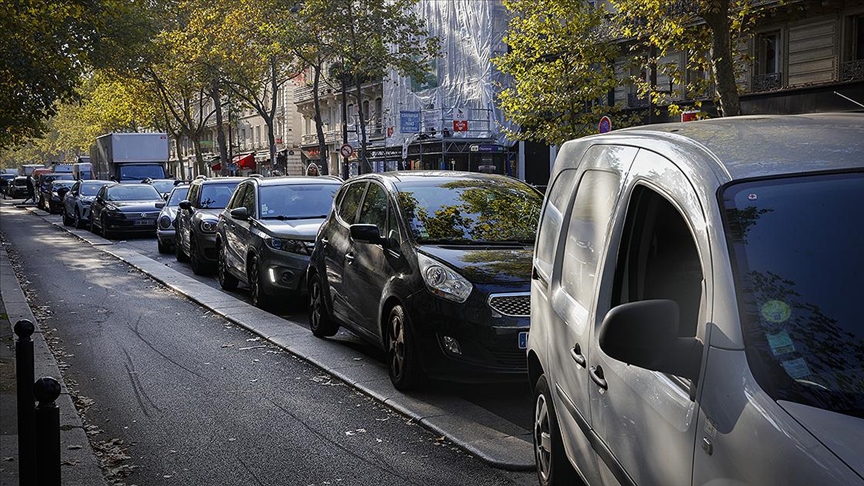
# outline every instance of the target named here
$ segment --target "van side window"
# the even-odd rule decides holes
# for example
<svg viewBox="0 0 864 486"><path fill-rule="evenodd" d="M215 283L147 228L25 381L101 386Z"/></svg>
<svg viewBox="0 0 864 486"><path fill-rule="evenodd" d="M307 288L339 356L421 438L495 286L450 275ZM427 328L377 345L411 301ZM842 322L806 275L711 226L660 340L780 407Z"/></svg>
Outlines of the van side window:
<svg viewBox="0 0 864 486"><path fill-rule="evenodd" d="M352 184L345 188L345 192L336 210L337 216L349 225L354 223L355 221L357 210L366 187L366 183L361 182Z"/></svg>
<svg viewBox="0 0 864 486"><path fill-rule="evenodd" d="M535 255L535 263L538 269L547 280L551 275L554 257L557 252L557 241L562 229L563 217L574 184L577 171L572 169L562 171L548 190L548 200L540 224Z"/></svg>
<svg viewBox="0 0 864 486"><path fill-rule="evenodd" d="M362 224L373 224L377 226L379 231L379 235L383 238L385 237L386 220L388 199L387 195L382 187L374 183L370 185L362 204L358 222Z"/></svg>
<svg viewBox="0 0 864 486"><path fill-rule="evenodd" d="M579 183L568 226L561 270L561 283L563 290L587 309L593 300L599 258L606 239L607 231L616 201L620 179L618 174L594 170L587 170Z"/></svg>
<svg viewBox="0 0 864 486"><path fill-rule="evenodd" d="M616 265L612 302L613 307L625 303L653 299L671 299L678 303L680 313L679 337L695 337L701 299L703 274L695 240L680 212L663 196L643 186L636 186L629 203L622 241Z"/></svg>

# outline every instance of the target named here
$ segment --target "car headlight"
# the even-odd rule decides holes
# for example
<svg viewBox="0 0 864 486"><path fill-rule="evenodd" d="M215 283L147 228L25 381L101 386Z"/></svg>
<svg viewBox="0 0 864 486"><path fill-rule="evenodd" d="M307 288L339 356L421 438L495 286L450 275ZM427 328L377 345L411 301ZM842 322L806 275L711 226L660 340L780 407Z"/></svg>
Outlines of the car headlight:
<svg viewBox="0 0 864 486"><path fill-rule="evenodd" d="M417 253L420 272L427 287L431 292L441 297L460 303L465 302L473 289L473 285L467 280L456 272L433 259L419 253Z"/></svg>
<svg viewBox="0 0 864 486"><path fill-rule="evenodd" d="M265 241L268 247L276 250L305 255L310 255L312 242L285 238L266 237Z"/></svg>
<svg viewBox="0 0 864 486"><path fill-rule="evenodd" d="M215 220L209 220L205 219L200 221L199 227L202 232L209 233L216 233L217 221Z"/></svg>
<svg viewBox="0 0 864 486"><path fill-rule="evenodd" d="M159 227L163 229L168 229L172 227L172 219L166 215L162 215L159 219Z"/></svg>

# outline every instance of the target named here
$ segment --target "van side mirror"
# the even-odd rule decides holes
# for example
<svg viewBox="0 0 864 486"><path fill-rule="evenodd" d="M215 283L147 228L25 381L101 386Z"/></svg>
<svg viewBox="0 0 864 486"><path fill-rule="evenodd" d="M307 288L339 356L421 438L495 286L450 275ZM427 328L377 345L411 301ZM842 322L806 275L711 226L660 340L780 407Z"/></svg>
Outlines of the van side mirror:
<svg viewBox="0 0 864 486"><path fill-rule="evenodd" d="M678 337L679 313L679 306L674 300L658 299L633 302L616 306L607 313L601 325L599 336L599 347L609 356L620 361L643 368L683 377L696 382L700 373L703 345L696 337Z"/></svg>
<svg viewBox="0 0 864 486"><path fill-rule="evenodd" d="M350 226L350 234L352 239L359 242L374 244L380 244L385 241L380 237L379 228L375 225L369 224L354 224Z"/></svg>
<svg viewBox="0 0 864 486"><path fill-rule="evenodd" d="M244 207L238 207L230 210L230 214L232 218L239 220L244 221L248 220L249 218L248 208Z"/></svg>

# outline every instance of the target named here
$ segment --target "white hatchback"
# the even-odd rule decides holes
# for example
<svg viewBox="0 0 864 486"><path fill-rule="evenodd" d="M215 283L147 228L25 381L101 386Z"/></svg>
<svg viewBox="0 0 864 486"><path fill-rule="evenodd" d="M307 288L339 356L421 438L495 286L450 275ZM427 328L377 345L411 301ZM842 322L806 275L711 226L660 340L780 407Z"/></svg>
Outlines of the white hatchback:
<svg viewBox="0 0 864 486"><path fill-rule="evenodd" d="M535 394L535 448L540 484L619 484L678 485L703 484L794 484L847 485L864 483L864 320L859 305L864 269L864 114L824 114L816 115L743 117L640 127L566 142L556 160L545 200L534 256L531 295L531 332L528 345L529 375Z"/></svg>

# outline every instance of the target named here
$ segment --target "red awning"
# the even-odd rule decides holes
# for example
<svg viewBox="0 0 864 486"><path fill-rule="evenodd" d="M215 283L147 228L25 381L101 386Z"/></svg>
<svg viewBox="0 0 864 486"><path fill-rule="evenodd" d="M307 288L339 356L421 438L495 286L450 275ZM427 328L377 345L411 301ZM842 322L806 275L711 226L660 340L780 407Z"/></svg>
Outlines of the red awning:
<svg viewBox="0 0 864 486"><path fill-rule="evenodd" d="M248 169L252 170L256 168L254 153L241 156L236 156L233 160L235 164L237 164L238 169Z"/></svg>

